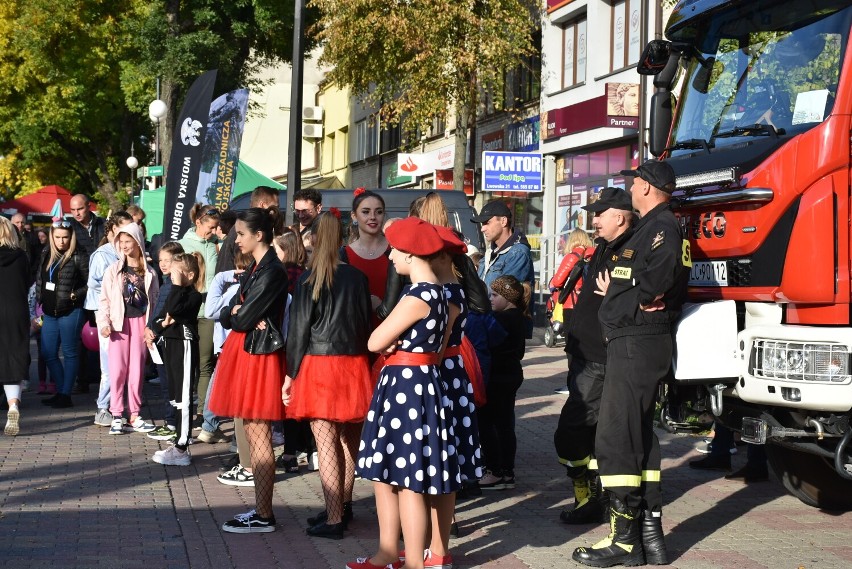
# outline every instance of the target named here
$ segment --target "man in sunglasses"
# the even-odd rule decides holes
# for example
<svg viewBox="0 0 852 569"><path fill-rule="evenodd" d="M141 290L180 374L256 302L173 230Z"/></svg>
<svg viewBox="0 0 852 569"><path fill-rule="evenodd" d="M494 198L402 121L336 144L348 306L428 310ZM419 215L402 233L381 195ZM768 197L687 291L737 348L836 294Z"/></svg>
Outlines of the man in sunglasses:
<svg viewBox="0 0 852 569"><path fill-rule="evenodd" d="M322 194L317 190L309 188L298 191L294 196L294 212L295 216L298 221L299 231L307 248L310 244L310 231L312 226L322 209Z"/></svg>
<svg viewBox="0 0 852 569"><path fill-rule="evenodd" d="M96 215L91 209L90 204L90 200L85 194L77 194L72 197L70 201L70 209L74 219L72 225L76 235L78 249L85 253L86 259L96 250L104 236L104 220Z"/></svg>

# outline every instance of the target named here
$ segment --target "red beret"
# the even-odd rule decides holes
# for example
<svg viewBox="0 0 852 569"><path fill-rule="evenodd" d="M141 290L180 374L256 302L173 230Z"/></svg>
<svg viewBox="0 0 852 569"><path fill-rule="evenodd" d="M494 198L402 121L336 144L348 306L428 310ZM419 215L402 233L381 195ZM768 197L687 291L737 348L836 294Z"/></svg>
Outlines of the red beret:
<svg viewBox="0 0 852 569"><path fill-rule="evenodd" d="M444 249L444 242L433 225L416 217L408 217L390 224L385 235L391 246L398 250L418 256L423 257L435 254Z"/></svg>
<svg viewBox="0 0 852 569"><path fill-rule="evenodd" d="M462 254L467 254L467 245L461 240L453 229L445 226L434 226L444 243L444 250L451 255Z"/></svg>

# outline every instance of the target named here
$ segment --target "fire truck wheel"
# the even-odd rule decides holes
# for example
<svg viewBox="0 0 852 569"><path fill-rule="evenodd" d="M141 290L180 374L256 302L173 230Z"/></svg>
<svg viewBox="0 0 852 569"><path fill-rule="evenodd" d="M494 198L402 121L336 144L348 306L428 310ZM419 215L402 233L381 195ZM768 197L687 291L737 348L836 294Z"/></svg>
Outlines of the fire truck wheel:
<svg viewBox="0 0 852 569"><path fill-rule="evenodd" d="M787 491L809 506L834 511L852 511L852 481L845 480L838 475L830 461L823 457L776 444L767 444L766 449L769 465Z"/></svg>
<svg viewBox="0 0 852 569"><path fill-rule="evenodd" d="M556 342L556 335L551 326L547 325L544 331L544 342L546 346L550 348L555 346Z"/></svg>

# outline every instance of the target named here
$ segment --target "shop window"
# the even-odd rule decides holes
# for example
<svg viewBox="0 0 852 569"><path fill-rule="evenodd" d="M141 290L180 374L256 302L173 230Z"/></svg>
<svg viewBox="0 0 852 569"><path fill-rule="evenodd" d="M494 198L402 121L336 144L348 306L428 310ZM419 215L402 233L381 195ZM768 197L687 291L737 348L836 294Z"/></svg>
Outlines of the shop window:
<svg viewBox="0 0 852 569"><path fill-rule="evenodd" d="M637 0L620 0L612 3L611 34L611 61L610 70L613 71L627 67L638 62L641 50L640 46L641 2Z"/></svg>
<svg viewBox="0 0 852 569"><path fill-rule="evenodd" d="M363 160L366 158L367 140L367 123L366 119L355 122L355 134L352 149L352 161L355 162Z"/></svg>
<svg viewBox="0 0 852 569"><path fill-rule="evenodd" d="M587 34L587 24L585 16L566 24L563 28L563 50L562 89L585 82L586 74Z"/></svg>

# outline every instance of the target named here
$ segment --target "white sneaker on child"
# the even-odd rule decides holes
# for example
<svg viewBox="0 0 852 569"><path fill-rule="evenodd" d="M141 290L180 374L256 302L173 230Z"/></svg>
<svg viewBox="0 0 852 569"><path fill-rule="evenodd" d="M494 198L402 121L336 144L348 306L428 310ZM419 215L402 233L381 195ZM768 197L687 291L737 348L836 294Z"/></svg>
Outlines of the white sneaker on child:
<svg viewBox="0 0 852 569"><path fill-rule="evenodd" d="M152 460L157 463L165 465L180 466L189 466L191 463L191 455L188 449L183 452L173 445L168 448L154 453Z"/></svg>

